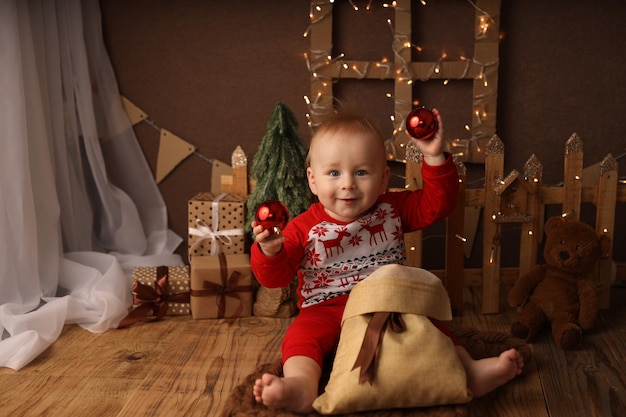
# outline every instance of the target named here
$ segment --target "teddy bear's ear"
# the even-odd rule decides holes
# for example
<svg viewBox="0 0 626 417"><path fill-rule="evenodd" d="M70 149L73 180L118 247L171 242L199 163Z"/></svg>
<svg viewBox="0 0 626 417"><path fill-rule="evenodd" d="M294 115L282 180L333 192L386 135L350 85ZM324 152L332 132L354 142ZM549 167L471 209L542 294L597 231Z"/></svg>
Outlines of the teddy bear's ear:
<svg viewBox="0 0 626 417"><path fill-rule="evenodd" d="M548 219L544 226L544 230L547 235L559 227L564 221L563 217L561 216L555 216Z"/></svg>
<svg viewBox="0 0 626 417"><path fill-rule="evenodd" d="M600 234L598 237L600 253L600 257L602 258L606 258L610 256L611 242L610 238L608 235L604 234Z"/></svg>

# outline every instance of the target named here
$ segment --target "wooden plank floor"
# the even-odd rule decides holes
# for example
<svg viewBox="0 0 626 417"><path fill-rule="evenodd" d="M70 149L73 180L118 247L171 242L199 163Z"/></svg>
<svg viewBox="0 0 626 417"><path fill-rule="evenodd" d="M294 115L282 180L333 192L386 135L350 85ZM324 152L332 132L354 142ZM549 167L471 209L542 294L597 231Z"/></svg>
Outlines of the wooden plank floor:
<svg viewBox="0 0 626 417"><path fill-rule="evenodd" d="M92 334L74 325L67 325L58 341L34 361L18 372L0 367L0 416L82 416L130 416L134 417L183 416L219 416L230 391L258 365L279 358L282 335L291 320L256 317L228 320L192 320L189 316L179 317L170 316L160 322L135 325L126 329L112 330L102 334ZM521 417L626 416L626 287L616 287L612 294L612 309L603 312L595 329L586 334L582 349L565 353L556 347L546 332L533 344L534 360L528 364L524 375L486 397L473 401L472 416ZM465 309L463 315L455 318L452 327L469 327L480 330L508 331L510 320L517 313L503 305L501 314L483 315L479 314L480 290L467 288L465 292Z"/></svg>

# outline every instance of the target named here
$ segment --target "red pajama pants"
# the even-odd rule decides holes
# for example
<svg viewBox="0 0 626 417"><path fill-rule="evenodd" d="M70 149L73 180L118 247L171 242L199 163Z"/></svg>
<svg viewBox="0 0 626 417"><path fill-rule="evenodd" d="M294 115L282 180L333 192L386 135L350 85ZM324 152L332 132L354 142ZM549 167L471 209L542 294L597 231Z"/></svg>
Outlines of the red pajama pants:
<svg viewBox="0 0 626 417"><path fill-rule="evenodd" d="M320 304L301 309L298 315L287 330L282 345L282 359L283 363L289 358L295 356L304 356L314 359L322 369L325 358L332 355L336 349L341 331L341 321L348 295L332 299ZM450 337L455 345L461 344L442 323L435 322L436 327L445 334Z"/></svg>

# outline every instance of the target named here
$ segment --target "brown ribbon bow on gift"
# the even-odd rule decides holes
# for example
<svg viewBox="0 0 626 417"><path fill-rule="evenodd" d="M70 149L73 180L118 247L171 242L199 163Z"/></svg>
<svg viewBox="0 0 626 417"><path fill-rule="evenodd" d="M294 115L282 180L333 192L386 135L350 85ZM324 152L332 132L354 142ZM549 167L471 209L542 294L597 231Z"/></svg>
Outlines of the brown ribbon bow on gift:
<svg viewBox="0 0 626 417"><path fill-rule="evenodd" d="M167 266L159 266L156 270L156 278L154 287L142 284L136 281L133 285L132 289L133 297L133 305L138 306L133 310L119 323L118 328L122 328L127 327L139 321L146 322L157 320L165 315L168 309L168 302L179 303L190 303L190 293L169 294L169 284L168 279L169 271ZM152 311L152 316L147 315Z"/></svg>
<svg viewBox="0 0 626 417"><path fill-rule="evenodd" d="M237 285L242 273L234 270L229 278L228 273L226 257L223 253L219 253L220 273L222 285L208 281L203 281L202 290L191 290L191 296L198 297L217 296L218 318L224 318L225 313L226 301L227 296L239 299L239 306L232 316L236 317L240 315L243 309L243 304L239 292L252 292L252 285Z"/></svg>
<svg viewBox="0 0 626 417"><path fill-rule="evenodd" d="M380 349L385 330L389 324L392 331L399 333L403 332L407 329L400 313L390 312L374 312L370 320L366 329L362 345L352 370L360 367L359 384L367 382L371 385L375 377Z"/></svg>

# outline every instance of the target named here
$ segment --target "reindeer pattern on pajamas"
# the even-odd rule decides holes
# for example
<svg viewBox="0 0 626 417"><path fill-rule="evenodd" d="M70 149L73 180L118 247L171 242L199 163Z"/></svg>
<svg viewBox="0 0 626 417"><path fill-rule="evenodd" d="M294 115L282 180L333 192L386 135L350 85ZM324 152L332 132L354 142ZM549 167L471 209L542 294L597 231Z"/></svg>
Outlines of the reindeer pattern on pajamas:
<svg viewBox="0 0 626 417"><path fill-rule="evenodd" d="M303 283L299 291L305 299L302 304L303 308L346 294L361 280L381 265L392 263L404 263L405 253L401 223L399 218L389 203L379 203L375 208L356 221L346 224L323 221L312 226L307 234L308 238L304 249L305 255L300 266Z"/></svg>

